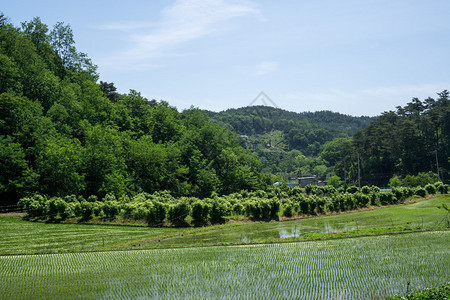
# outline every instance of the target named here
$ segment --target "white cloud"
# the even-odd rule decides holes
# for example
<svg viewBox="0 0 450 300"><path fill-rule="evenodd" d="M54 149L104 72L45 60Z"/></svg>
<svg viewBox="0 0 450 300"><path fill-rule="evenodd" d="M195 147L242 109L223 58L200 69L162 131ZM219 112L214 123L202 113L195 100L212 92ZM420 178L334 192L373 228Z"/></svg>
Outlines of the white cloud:
<svg viewBox="0 0 450 300"><path fill-rule="evenodd" d="M162 18L158 23L135 22L115 23L102 26L105 29L127 31L132 45L128 50L103 60L103 64L110 62L111 66L119 66L139 64L153 58L161 56L174 51L175 47L181 44L217 33L221 23L234 18L253 15L258 17L259 11L250 2L244 1L208 0L177 0L174 4L167 7L161 12Z"/></svg>
<svg viewBox="0 0 450 300"><path fill-rule="evenodd" d="M254 73L256 75L265 75L269 73L273 72L277 70L279 65L277 62L271 61L264 61L256 65Z"/></svg>

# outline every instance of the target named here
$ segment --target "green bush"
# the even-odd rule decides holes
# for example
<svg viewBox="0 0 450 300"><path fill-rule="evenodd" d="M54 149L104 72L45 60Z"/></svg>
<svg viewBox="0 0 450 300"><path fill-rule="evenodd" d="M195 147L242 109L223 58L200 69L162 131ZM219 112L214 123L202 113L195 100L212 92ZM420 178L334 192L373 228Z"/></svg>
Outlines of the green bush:
<svg viewBox="0 0 450 300"><path fill-rule="evenodd" d="M435 184L427 184L425 187L425 191L426 189L427 193L431 195L436 194L436 188Z"/></svg>
<svg viewBox="0 0 450 300"><path fill-rule="evenodd" d="M209 212L210 218L211 223L223 223L224 221L224 217L229 214L228 213L228 206L225 201L224 201L220 199L212 199L210 203L210 208Z"/></svg>
<svg viewBox="0 0 450 300"><path fill-rule="evenodd" d="M440 194L447 194L449 191L449 186L448 184L444 184L440 183L442 184L437 185L437 189Z"/></svg>
<svg viewBox="0 0 450 300"><path fill-rule="evenodd" d="M105 216L103 210L104 204L100 202L96 201L98 202L89 202L92 203L93 211L93 215L100 217L104 217Z"/></svg>
<svg viewBox="0 0 450 300"><path fill-rule="evenodd" d="M121 213L123 218L128 219L132 218L132 212L134 209L136 204L132 202L128 203L126 203L121 205Z"/></svg>
<svg viewBox="0 0 450 300"><path fill-rule="evenodd" d="M190 209L189 205L185 202L183 201L176 204L174 204L170 205L168 211L167 216L168 220L172 225L177 226L185 225L185 218L189 215Z"/></svg>
<svg viewBox="0 0 450 300"><path fill-rule="evenodd" d="M245 213L247 217L250 217L256 219L260 219L261 217L261 208L259 204L259 200L258 200L254 198L245 203Z"/></svg>
<svg viewBox="0 0 450 300"><path fill-rule="evenodd" d="M354 186L349 186L346 190L347 193L349 193L353 194L359 191L358 187Z"/></svg>
<svg viewBox="0 0 450 300"><path fill-rule="evenodd" d="M58 197L53 197L47 201L47 213L51 219L55 219L58 215L63 219L67 218L65 214L66 210L67 204L62 198Z"/></svg>
<svg viewBox="0 0 450 300"><path fill-rule="evenodd" d="M119 204L117 201L113 200L108 200L104 202L103 207L103 211L105 215L106 218L115 218L119 213ZM115 197L114 198L115 200Z"/></svg>
<svg viewBox="0 0 450 300"><path fill-rule="evenodd" d="M27 213L29 217L36 218L42 218L46 216L47 212L46 202L47 200L46 198L40 195L35 195L31 197L26 197L19 200L18 204L17 204L19 208L25 210Z"/></svg>
<svg viewBox="0 0 450 300"><path fill-rule="evenodd" d="M425 197L427 193L428 192L424 189L426 188L419 187L415 189L415 194L421 197Z"/></svg>
<svg viewBox="0 0 450 300"><path fill-rule="evenodd" d="M244 211L244 206L239 202L235 203L232 207L232 212L237 215L241 215Z"/></svg>
<svg viewBox="0 0 450 300"><path fill-rule="evenodd" d="M131 215L134 220L145 220L151 216L151 213L148 208L147 208L141 204L138 204L133 210Z"/></svg>
<svg viewBox="0 0 450 300"><path fill-rule="evenodd" d="M371 189L373 193L379 193L381 191L379 187L377 186L371 186Z"/></svg>
<svg viewBox="0 0 450 300"><path fill-rule="evenodd" d="M157 223L161 224L164 220L166 218L167 212L167 205L161 202L157 201L153 201L154 218L154 222Z"/></svg>
<svg viewBox="0 0 450 300"><path fill-rule="evenodd" d="M207 223L208 218L209 208L208 204L203 201L199 200L191 204L191 216L195 225L203 225Z"/></svg>
<svg viewBox="0 0 450 300"><path fill-rule="evenodd" d="M98 201L98 197L95 195L90 195L87 199L88 202L96 202Z"/></svg>
<svg viewBox="0 0 450 300"><path fill-rule="evenodd" d="M64 197L63 200L67 203L74 203L78 202L77 196L75 195L68 195Z"/></svg>
<svg viewBox="0 0 450 300"><path fill-rule="evenodd" d="M356 202L356 206L359 208L365 207L369 205L370 199L368 195L367 194L359 193L355 193L354 196Z"/></svg>
<svg viewBox="0 0 450 300"><path fill-rule="evenodd" d="M351 210L357 208L357 206L356 199L352 193L345 193L344 195L343 193L344 201L344 206L345 210Z"/></svg>
<svg viewBox="0 0 450 300"><path fill-rule="evenodd" d="M367 186L363 186L361 189L361 192L366 195L370 194L372 190L371 187Z"/></svg>
<svg viewBox="0 0 450 300"><path fill-rule="evenodd" d="M84 200L84 201L76 203L75 204L74 209L74 213L76 217L81 217L81 221L87 221L92 218L94 211L93 207L93 203L88 202Z"/></svg>
<svg viewBox="0 0 450 300"><path fill-rule="evenodd" d="M28 214L30 217L41 218L45 217L46 215L46 204L39 201L33 200L30 204L28 210Z"/></svg>
<svg viewBox="0 0 450 300"><path fill-rule="evenodd" d="M334 210L337 211L344 211L345 209L345 199L344 195L339 193L339 194L334 195L331 199L334 204Z"/></svg>
<svg viewBox="0 0 450 300"><path fill-rule="evenodd" d="M293 188L288 191L288 195L291 197L294 197L298 195L303 195L303 190L298 186L297 186Z"/></svg>
<svg viewBox="0 0 450 300"><path fill-rule="evenodd" d="M25 197L19 200L17 204L18 208L25 211L30 215L30 207L33 200L31 199L33 198Z"/></svg>
<svg viewBox="0 0 450 300"><path fill-rule="evenodd" d="M326 202L324 197L319 197L317 198L316 199L316 205L314 213L321 213L325 212L325 204Z"/></svg>
<svg viewBox="0 0 450 300"><path fill-rule="evenodd" d="M288 217L292 217L293 215L293 206L292 202L288 201L290 202L286 202L283 206L283 216Z"/></svg>
<svg viewBox="0 0 450 300"><path fill-rule="evenodd" d="M271 218L271 205L269 201L265 199L260 199L258 202L258 204L260 208L261 215L260 216L261 219L265 219L267 220Z"/></svg>
<svg viewBox="0 0 450 300"><path fill-rule="evenodd" d="M398 199L400 201L404 200L406 198L405 195L405 188L401 187L395 187L397 188L392 188L391 192L393 193L397 200Z"/></svg>
<svg viewBox="0 0 450 300"><path fill-rule="evenodd" d="M305 186L305 193L309 195L311 195L313 192L315 186L310 184L309 184Z"/></svg>
<svg viewBox="0 0 450 300"><path fill-rule="evenodd" d="M113 194L107 193L109 194L106 194L104 198L101 200L104 202L112 201L116 201L117 200L115 196Z"/></svg>
<svg viewBox="0 0 450 300"><path fill-rule="evenodd" d="M433 184L439 181L439 177L435 173L431 172L425 173L427 172L421 172L416 175L408 175L400 182L402 182L402 186L409 187L416 187L420 186L423 187L427 185L428 184Z"/></svg>
<svg viewBox="0 0 450 300"><path fill-rule="evenodd" d="M298 201L298 202L300 210L301 213L306 214L310 214L311 212L310 206L309 203L310 203L309 198L303 197Z"/></svg>
<svg viewBox="0 0 450 300"><path fill-rule="evenodd" d="M392 204L396 203L397 198L396 200L394 193L393 194L390 190L389 192L380 192L378 195L378 197L380 201L381 205L385 205Z"/></svg>
<svg viewBox="0 0 450 300"><path fill-rule="evenodd" d="M273 198L269 200L270 211L269 218L272 219L278 219L278 214L280 210L280 202L278 199L274 198Z"/></svg>

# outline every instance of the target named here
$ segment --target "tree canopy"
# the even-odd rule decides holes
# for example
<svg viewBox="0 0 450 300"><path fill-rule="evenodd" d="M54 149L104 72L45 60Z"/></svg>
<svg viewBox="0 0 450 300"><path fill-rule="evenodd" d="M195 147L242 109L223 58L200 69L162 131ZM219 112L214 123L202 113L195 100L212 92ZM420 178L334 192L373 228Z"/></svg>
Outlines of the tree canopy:
<svg viewBox="0 0 450 300"><path fill-rule="evenodd" d="M2 15L0 27L0 202L14 202L21 197L37 192L51 196L62 196L70 194L103 196L109 193L117 195L168 190L176 196L186 195L209 197L214 193L223 194L245 189L261 189L266 182L259 172L261 165L254 155L248 153L239 146L234 134L211 121L206 114L194 108L180 112L163 101L148 100L138 92L133 90L126 94L118 94L113 83L98 81L96 67L87 56L76 49L73 34L69 25L59 22L51 29L38 18L23 23L19 29L15 27Z"/></svg>

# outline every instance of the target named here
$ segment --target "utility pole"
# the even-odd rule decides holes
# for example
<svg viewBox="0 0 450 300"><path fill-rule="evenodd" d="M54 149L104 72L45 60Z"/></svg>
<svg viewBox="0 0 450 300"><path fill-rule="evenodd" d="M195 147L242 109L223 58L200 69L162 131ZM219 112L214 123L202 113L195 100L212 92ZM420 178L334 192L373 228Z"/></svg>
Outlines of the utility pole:
<svg viewBox="0 0 450 300"><path fill-rule="evenodd" d="M359 190L361 190L361 186L360 173L360 155L361 154L357 153L358 165L358 182Z"/></svg>
<svg viewBox="0 0 450 300"><path fill-rule="evenodd" d="M346 178L346 160L344 155L344 169L343 167L344 175L344 185L346 188L347 183Z"/></svg>
<svg viewBox="0 0 450 300"><path fill-rule="evenodd" d="M439 180L440 180L439 170L438 159L438 153L436 148L434 152L435 152L436 163L437 173Z"/></svg>

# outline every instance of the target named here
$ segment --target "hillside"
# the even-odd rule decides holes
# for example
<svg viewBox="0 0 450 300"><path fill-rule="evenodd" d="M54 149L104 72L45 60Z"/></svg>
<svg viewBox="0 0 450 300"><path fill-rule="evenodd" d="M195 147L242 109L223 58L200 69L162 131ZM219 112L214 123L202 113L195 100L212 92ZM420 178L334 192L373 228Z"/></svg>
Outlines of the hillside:
<svg viewBox="0 0 450 300"><path fill-rule="evenodd" d="M295 136L296 130L302 132L306 138L311 138L311 142L315 142L314 135L311 131L317 131L321 129L327 131L328 136L316 138L320 141L338 135L339 137L350 136L354 134L356 130L362 129L369 125L373 118L363 116L359 117L355 117L329 111L307 112L297 113L269 106L248 106L243 108L231 109L217 113L215 112L207 111L208 115L214 120L233 129L233 131L239 134L246 135L264 134L273 131L278 130L282 131L290 138L289 143L292 149L296 149L300 150L301 143L297 142Z"/></svg>
<svg viewBox="0 0 450 300"><path fill-rule="evenodd" d="M0 205L14 203L21 197L36 193L52 196L76 195L102 197L109 193L117 196L165 190L170 191L172 195L206 197L214 193L225 194L241 190L263 188L267 181L259 174L260 162L241 148L231 132L213 123L206 115L195 109L179 112L164 101L150 101L133 89L127 94L117 94L113 83L101 82L95 65L86 55L76 49L71 27L60 22L51 29L37 17L18 28L9 23L7 18L0 14Z"/></svg>
<svg viewBox="0 0 450 300"><path fill-rule="evenodd" d="M214 122L231 130L239 136L241 146L258 154L258 158L263 162L263 171L272 173L287 174L285 173L323 175L332 170L329 163L318 158L324 148L325 144L336 138L350 138L356 131L367 127L374 118L366 117L355 117L329 111L295 113L281 109L267 106L249 106L236 109L231 109L217 113L209 111L206 112Z"/></svg>

